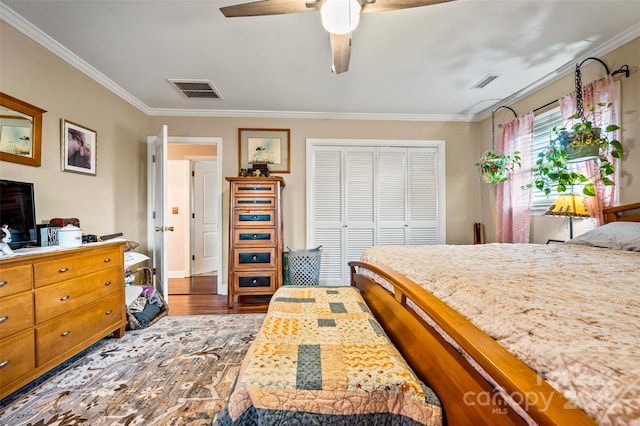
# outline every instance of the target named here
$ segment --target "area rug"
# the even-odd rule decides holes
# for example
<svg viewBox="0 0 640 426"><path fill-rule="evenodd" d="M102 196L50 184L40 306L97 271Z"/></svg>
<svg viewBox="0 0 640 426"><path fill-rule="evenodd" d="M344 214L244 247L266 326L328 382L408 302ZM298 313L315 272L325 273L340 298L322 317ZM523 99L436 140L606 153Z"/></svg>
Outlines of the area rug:
<svg viewBox="0 0 640 426"><path fill-rule="evenodd" d="M127 332L123 338L105 338L55 369L0 402L0 425L56 425L210 425L225 403L237 375L241 361L263 322L264 314L241 314L233 315L167 316L146 329Z"/></svg>

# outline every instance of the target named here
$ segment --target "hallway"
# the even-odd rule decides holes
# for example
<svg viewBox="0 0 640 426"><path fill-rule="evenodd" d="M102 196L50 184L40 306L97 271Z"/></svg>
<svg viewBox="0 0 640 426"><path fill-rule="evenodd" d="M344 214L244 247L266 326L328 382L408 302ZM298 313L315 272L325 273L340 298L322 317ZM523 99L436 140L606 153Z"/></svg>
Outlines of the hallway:
<svg viewBox="0 0 640 426"><path fill-rule="evenodd" d="M242 313L265 313L271 296L238 296L237 301L233 308L227 308L227 295L217 295L217 275L212 275L202 275L194 277L180 278L169 278L168 293L169 315L196 315Z"/></svg>

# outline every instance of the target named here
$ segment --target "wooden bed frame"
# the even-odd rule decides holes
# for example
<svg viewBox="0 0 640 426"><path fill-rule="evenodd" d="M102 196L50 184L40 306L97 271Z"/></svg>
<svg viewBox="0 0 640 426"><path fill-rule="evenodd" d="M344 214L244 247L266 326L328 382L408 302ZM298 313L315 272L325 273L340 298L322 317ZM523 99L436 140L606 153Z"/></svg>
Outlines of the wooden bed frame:
<svg viewBox="0 0 640 426"><path fill-rule="evenodd" d="M359 261L348 262L351 269L351 285L360 289L365 300L389 336L419 377L437 393L442 402L447 425L477 425L481 424L502 425L525 424L531 420L541 425L596 425L589 416L569 402L561 393L546 382L534 371L460 314L408 278L382 265ZM606 222L621 221L640 221L640 214L628 214L633 210L640 210L640 202L628 205L603 209ZM504 394L511 396L511 405L505 401L494 385L484 378L470 362L442 336L442 331L452 339L465 352L502 388ZM393 287L393 293L381 286L365 270L383 278ZM417 313L411 304L415 305L431 319L427 321ZM432 320L440 330L430 324Z"/></svg>

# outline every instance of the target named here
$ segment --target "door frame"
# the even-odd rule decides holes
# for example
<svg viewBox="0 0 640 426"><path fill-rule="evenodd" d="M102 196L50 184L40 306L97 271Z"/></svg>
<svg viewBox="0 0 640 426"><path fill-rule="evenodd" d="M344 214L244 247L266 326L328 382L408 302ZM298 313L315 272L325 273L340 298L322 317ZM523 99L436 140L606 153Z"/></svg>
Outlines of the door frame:
<svg viewBox="0 0 640 426"><path fill-rule="evenodd" d="M222 201L223 191L222 166L223 162L222 153L222 137L194 137L168 136L167 144L187 144L216 145L216 160L218 163L217 177L218 181L216 198L217 198L219 217L222 219ZM149 252L152 252L154 247L153 230L153 194L152 187L153 181L151 161L153 154L153 145L152 141L157 138L151 135L148 139L147 178L147 206L148 236L147 240ZM223 242L222 227L222 221L220 219L219 228L218 253L222 253ZM219 277L223 277L223 268L222 256L219 256L217 268ZM219 294L226 294L224 286L218 286ZM189 230L189 239L193 238L190 228ZM191 227L191 221L189 221L189 228ZM191 191L190 187L185 189ZM190 157L196 157L195 155Z"/></svg>

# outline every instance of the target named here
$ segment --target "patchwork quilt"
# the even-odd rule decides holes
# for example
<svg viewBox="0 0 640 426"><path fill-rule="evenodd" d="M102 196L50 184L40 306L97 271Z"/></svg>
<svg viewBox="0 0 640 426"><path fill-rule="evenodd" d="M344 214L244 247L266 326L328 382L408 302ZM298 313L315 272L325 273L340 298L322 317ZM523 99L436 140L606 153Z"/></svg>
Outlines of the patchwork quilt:
<svg viewBox="0 0 640 426"><path fill-rule="evenodd" d="M227 405L216 420L215 425L334 424L352 425L365 424L388 425L442 425L442 410L436 394L419 380L390 341L368 308L357 289L350 287L285 287L277 290L273 297L262 328L245 357Z"/></svg>

